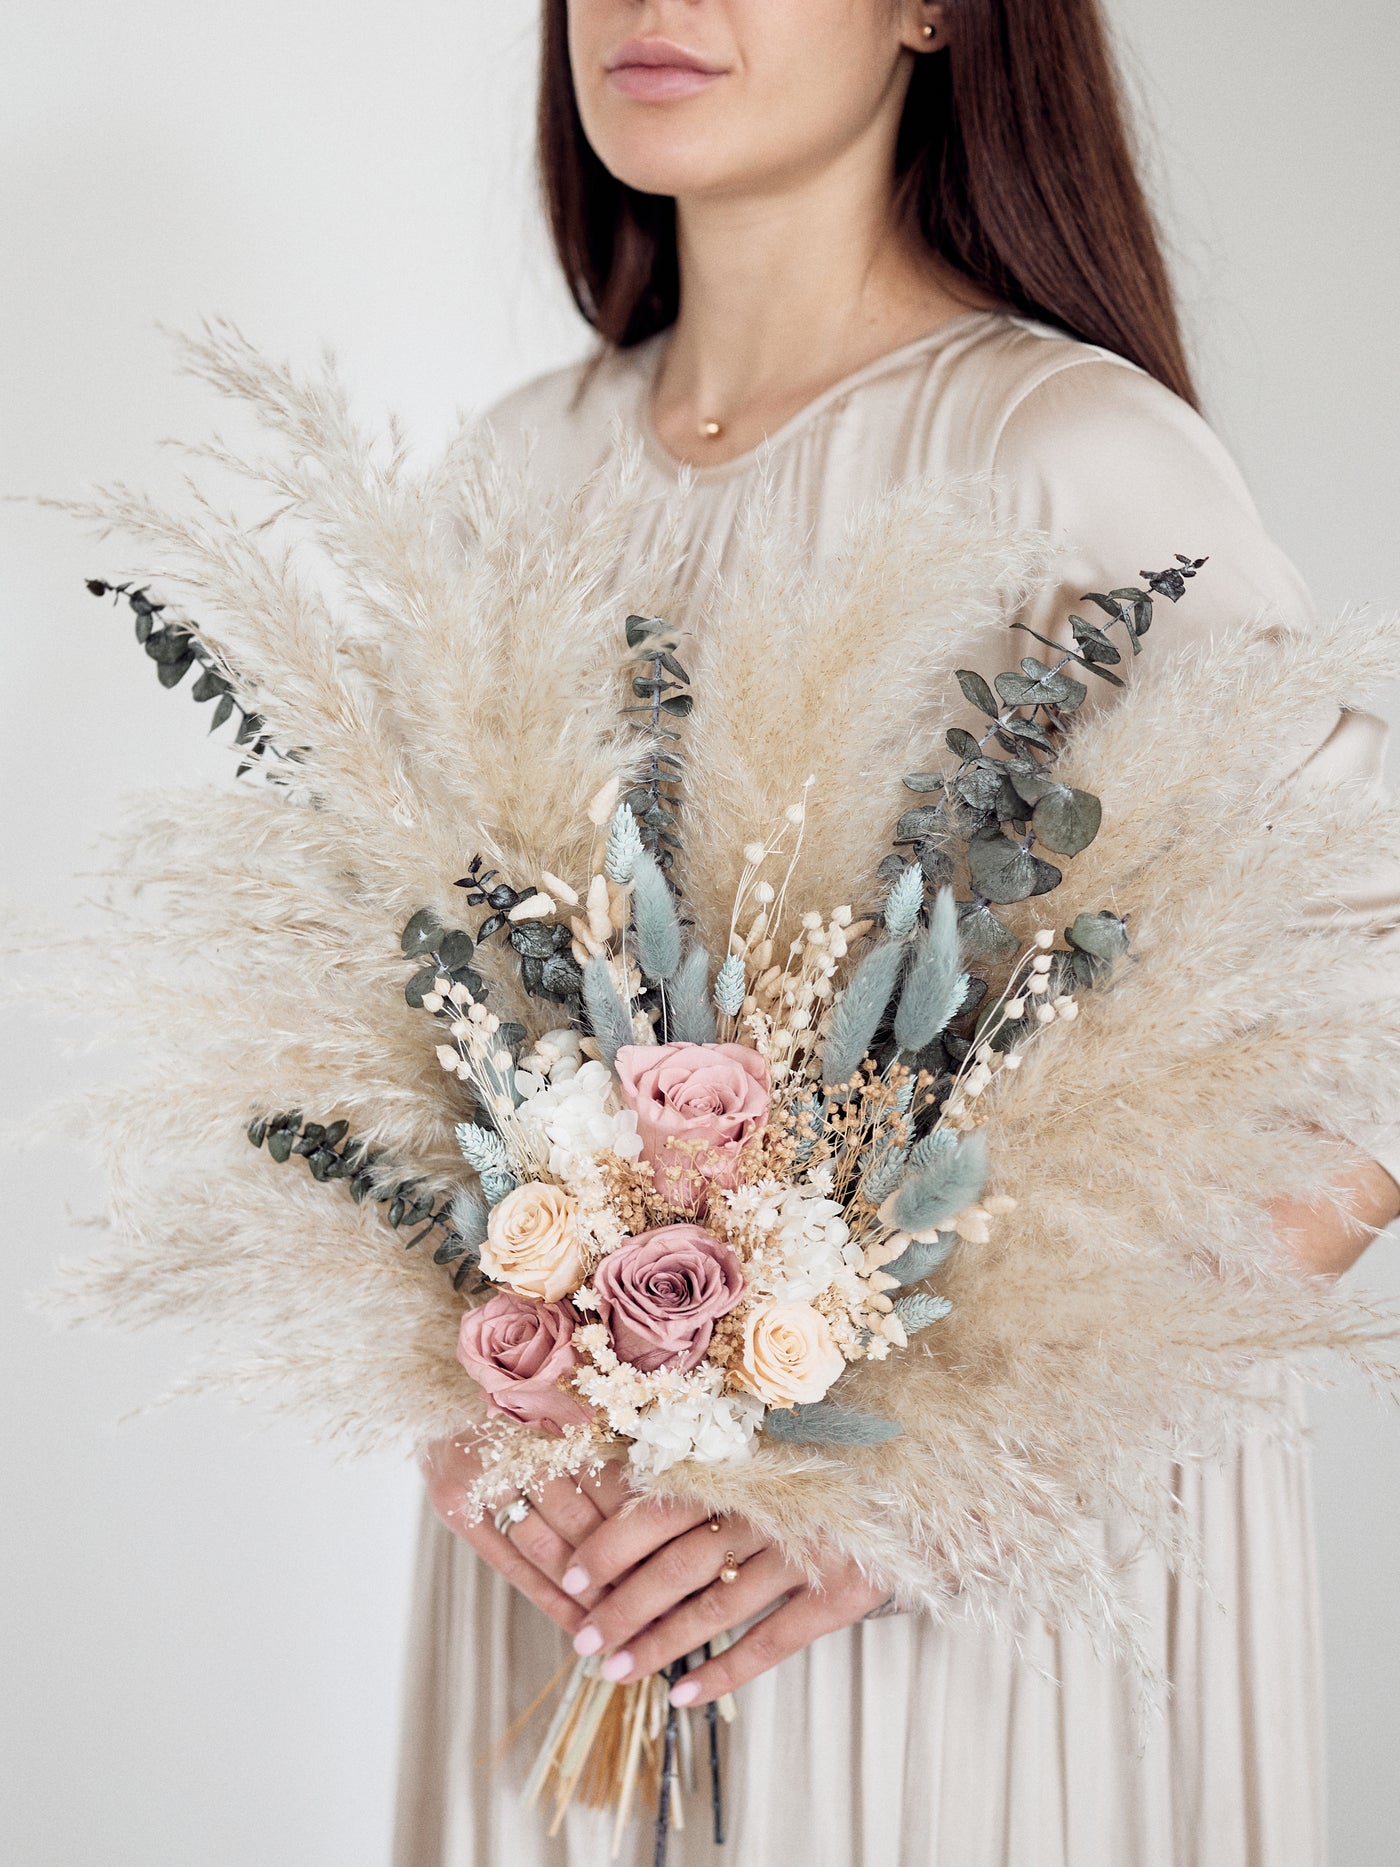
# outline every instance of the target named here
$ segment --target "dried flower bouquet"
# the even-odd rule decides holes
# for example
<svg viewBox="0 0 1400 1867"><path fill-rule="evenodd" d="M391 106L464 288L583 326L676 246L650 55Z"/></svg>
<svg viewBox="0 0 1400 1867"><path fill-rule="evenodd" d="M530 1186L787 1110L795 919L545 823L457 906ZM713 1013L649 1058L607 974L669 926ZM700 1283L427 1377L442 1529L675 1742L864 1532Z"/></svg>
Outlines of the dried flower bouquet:
<svg viewBox="0 0 1400 1867"><path fill-rule="evenodd" d="M1034 573L1034 553L987 530L975 502L905 487L858 514L841 557L813 565L761 497L746 517L747 562L686 643L668 630L675 533L638 563L627 550L640 499L625 464L571 505L542 502L468 429L426 470L357 429L333 375L302 382L221 329L188 348L195 370L256 414L278 444L266 460L213 455L273 494L257 525L198 502L176 516L118 488L81 509L136 542L148 582L118 585L160 675L236 721L240 785L143 801L115 853L100 933L53 943L65 968L102 958L107 1012L142 1054L137 1079L83 1111L111 1166L111 1247L65 1274L62 1302L89 1319L199 1324L205 1346L189 1382L270 1397L358 1447L420 1441L484 1421L492 1462L479 1502L606 1455L630 1457L638 1485L743 1515L801 1562L828 1545L854 1556L912 1609L976 1615L1010 1633L1030 1607L1132 1640L1094 1523L1112 1510L1180 1556L1166 1459L1261 1424L1246 1378L1261 1363L1317 1370L1330 1350L1386 1379L1394 1319L1279 1262L1259 1201L1320 1186L1346 1133L1386 1118L1400 1090L1395 989L1368 966L1375 921L1326 909L1400 844L1389 800L1343 787L1307 793L1287 780L1290 747L1313 741L1326 714L1400 677L1400 628L1346 618L1298 635L1244 624L1226 648L1165 658L1150 680L1125 679L1158 603L1182 596L1193 561L1098 597L1074 644L987 681L1008 603ZM1124 689L1069 730L1091 677Z"/></svg>

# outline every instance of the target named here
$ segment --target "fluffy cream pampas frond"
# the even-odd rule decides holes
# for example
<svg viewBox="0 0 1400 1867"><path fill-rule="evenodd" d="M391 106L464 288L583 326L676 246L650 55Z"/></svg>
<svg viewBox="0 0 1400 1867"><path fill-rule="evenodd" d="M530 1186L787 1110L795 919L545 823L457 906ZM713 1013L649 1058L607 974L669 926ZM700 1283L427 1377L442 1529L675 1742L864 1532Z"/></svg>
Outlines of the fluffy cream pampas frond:
<svg viewBox="0 0 1400 1867"><path fill-rule="evenodd" d="M470 1111L404 999L399 930L418 907L461 920L456 881L475 851L519 875L588 862L586 800L635 766L621 625L627 611L665 616L678 582L677 530L665 516L640 564L626 550L642 501L626 462L571 504L544 503L469 430L425 471L355 427L333 376L302 382L218 330L188 353L214 387L252 406L278 445L263 463L214 456L268 491L272 515L251 527L196 499L177 516L119 490L82 510L133 540L162 594L181 598L278 745L305 749L294 782L140 802L112 859L100 941L114 1019L143 1060L126 1094L87 1111L110 1166L112 1246L62 1280L69 1313L134 1325L166 1318L199 1327L204 1345L194 1379L265 1394L361 1447L429 1438L470 1416L454 1352L461 1306L444 1271L403 1247L381 1212L249 1150L241 1128L258 1111L294 1107L350 1128L443 1193L463 1177L452 1126ZM1252 1376L1263 1365L1316 1369L1330 1352L1386 1379L1396 1324L1332 1285L1295 1276L1271 1252L1261 1198L1319 1186L1336 1164L1337 1142L1400 1108L1400 984L1373 964L1384 916L1355 905L1377 860L1400 866L1400 832L1387 799L1281 781L1322 716L1400 678L1400 626L1342 620L1289 638L1244 629L1230 650L1151 665L1071 739L1063 775L1104 798L1105 828L1053 898L1056 924L1104 906L1132 915L1135 948L1114 982L996 1083L990 1135L993 1188L1020 1201L990 1246L962 1249L938 1279L953 1313L902 1353L849 1375L841 1395L897 1419L903 1435L882 1447L825 1451L767 1442L746 1465L671 1469L656 1487L744 1513L800 1557L832 1541L929 1612L971 1611L1009 1629L1028 1605L1125 1634L1096 1520L1116 1510L1169 1551L1178 1534L1163 1461L1258 1423ZM684 898L712 952L723 953L739 850L813 778L808 828L792 906L873 905L906 770L939 763L943 730L962 713L952 670L997 659L1005 604L1033 572L1033 554L981 530L976 499L931 504L926 487L893 494L860 516L840 557L817 565L762 497L746 512L740 570L715 590L691 662L696 698L686 737ZM539 1030L549 1019L493 961L492 1004Z"/></svg>

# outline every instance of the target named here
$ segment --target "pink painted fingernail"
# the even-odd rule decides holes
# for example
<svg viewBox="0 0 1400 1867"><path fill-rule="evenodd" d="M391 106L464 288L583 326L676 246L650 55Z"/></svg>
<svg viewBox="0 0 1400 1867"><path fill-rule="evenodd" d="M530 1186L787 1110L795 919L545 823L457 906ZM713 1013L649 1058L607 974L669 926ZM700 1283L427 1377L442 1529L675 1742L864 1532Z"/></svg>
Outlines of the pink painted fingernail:
<svg viewBox="0 0 1400 1867"><path fill-rule="evenodd" d="M576 1636L573 1643L575 1651L580 1655L586 1657L591 1656L599 1652L604 1644L604 1639L600 1630L595 1626L584 1626Z"/></svg>
<svg viewBox="0 0 1400 1867"><path fill-rule="evenodd" d="M616 1683L625 1679L632 1672L633 1663L631 1653L624 1649L614 1654L602 1663L601 1672L604 1679Z"/></svg>
<svg viewBox="0 0 1400 1867"><path fill-rule="evenodd" d="M682 1680L669 1693L669 1703L678 1708L690 1705L700 1696L701 1688L695 1680Z"/></svg>
<svg viewBox="0 0 1400 1867"><path fill-rule="evenodd" d="M574 1565L564 1572L561 1582L562 1588L571 1595L577 1595L585 1591L590 1586L590 1578L586 1570L580 1566Z"/></svg>

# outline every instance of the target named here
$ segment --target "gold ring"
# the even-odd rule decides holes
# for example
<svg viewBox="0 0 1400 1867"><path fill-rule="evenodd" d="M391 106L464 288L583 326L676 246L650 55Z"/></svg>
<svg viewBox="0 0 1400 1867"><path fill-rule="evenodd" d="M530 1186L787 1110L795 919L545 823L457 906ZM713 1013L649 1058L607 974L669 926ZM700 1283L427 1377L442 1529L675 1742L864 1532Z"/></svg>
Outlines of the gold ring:
<svg viewBox="0 0 1400 1867"><path fill-rule="evenodd" d="M719 1582L724 1585L731 1585L737 1581L740 1571L739 1565L734 1552L730 1551L725 1554L724 1563L719 1571L718 1578Z"/></svg>

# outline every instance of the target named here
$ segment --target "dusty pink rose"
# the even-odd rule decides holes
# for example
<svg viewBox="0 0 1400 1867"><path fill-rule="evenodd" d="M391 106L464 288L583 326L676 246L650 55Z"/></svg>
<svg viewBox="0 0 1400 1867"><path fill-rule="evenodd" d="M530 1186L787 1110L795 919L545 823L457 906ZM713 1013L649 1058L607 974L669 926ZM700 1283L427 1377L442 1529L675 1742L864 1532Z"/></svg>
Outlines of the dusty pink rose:
<svg viewBox="0 0 1400 1867"><path fill-rule="evenodd" d="M770 1093L767 1065L755 1051L739 1044L671 1044L660 1046L623 1046L614 1059L624 1101L636 1114L644 1158L652 1164L659 1194L678 1210L699 1213L706 1207L709 1185L734 1186L737 1178L737 1159L743 1147L762 1127L769 1111Z"/></svg>
<svg viewBox="0 0 1400 1867"><path fill-rule="evenodd" d="M579 1362L572 1341L577 1316L567 1304L535 1301L505 1291L462 1317L457 1354L460 1362L487 1394L489 1414L560 1434L565 1426L588 1424L593 1417L589 1409L560 1383Z"/></svg>
<svg viewBox="0 0 1400 1867"><path fill-rule="evenodd" d="M665 1367L686 1372L699 1364L708 1349L715 1320L734 1309L745 1285L739 1260L731 1247L694 1224L677 1224L640 1234L602 1259L592 1279L600 1311L618 1357L646 1373Z"/></svg>

